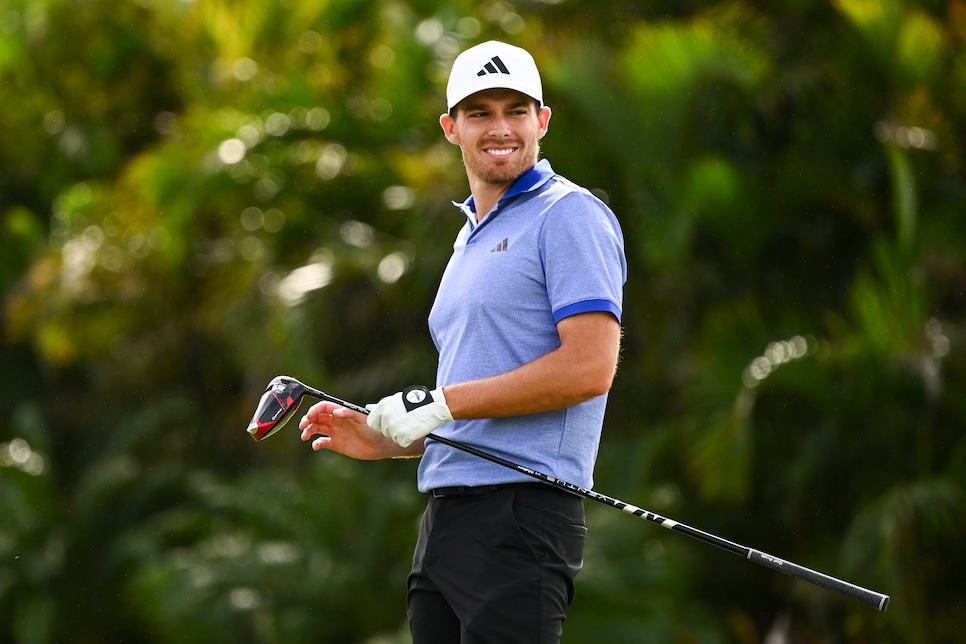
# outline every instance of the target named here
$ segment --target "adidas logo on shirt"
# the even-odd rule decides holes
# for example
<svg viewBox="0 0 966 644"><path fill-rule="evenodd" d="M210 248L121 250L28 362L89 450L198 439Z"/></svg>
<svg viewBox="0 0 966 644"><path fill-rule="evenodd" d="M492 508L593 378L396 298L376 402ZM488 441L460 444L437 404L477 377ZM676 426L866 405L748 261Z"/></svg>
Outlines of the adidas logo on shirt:
<svg viewBox="0 0 966 644"><path fill-rule="evenodd" d="M491 253L496 252L503 252L508 250L508 240L506 237L502 242L498 244L490 251Z"/></svg>
<svg viewBox="0 0 966 644"><path fill-rule="evenodd" d="M477 74L479 76L484 76L488 74L498 74L496 73L511 74L508 69L498 56L494 56Z"/></svg>

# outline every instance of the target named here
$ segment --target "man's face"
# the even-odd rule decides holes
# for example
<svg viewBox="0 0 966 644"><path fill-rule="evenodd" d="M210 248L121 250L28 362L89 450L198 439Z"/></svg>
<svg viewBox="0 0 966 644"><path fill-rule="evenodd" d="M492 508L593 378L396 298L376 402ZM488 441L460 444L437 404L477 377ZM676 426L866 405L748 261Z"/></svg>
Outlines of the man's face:
<svg viewBox="0 0 966 644"><path fill-rule="evenodd" d="M460 146L468 176L488 184L499 185L511 183L536 164L539 154L539 141L546 134L551 113L548 107L538 108L534 100L520 93L510 90L495 89L477 93L465 99L457 105L454 118L447 113L441 117L440 122L449 141Z"/></svg>

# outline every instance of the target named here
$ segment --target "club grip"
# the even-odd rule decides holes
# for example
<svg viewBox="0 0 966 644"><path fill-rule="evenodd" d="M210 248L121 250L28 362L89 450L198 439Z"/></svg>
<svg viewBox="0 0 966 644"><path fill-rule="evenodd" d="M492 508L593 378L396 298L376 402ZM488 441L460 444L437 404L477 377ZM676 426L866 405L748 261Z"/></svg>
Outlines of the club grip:
<svg viewBox="0 0 966 644"><path fill-rule="evenodd" d="M748 560L772 569L834 591L839 592L871 606L881 611L885 611L891 601L889 596L850 583L808 568L750 548L747 556Z"/></svg>

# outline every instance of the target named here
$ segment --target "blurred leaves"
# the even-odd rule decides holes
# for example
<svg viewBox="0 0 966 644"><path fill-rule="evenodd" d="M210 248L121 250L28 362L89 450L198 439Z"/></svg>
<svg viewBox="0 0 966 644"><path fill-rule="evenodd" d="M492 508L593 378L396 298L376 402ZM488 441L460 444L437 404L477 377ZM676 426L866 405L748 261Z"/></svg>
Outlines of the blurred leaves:
<svg viewBox="0 0 966 644"><path fill-rule="evenodd" d="M286 372L360 403L434 376L436 359L425 320L461 218L449 203L467 196L459 153L438 135L448 63L465 45L496 37L529 47L540 64L555 119L542 148L557 170L605 198L622 220L629 262L622 361L610 402L597 473L598 489L698 527L893 595L889 613L881 614L601 507L587 507L592 537L565 632L572 641L759 642L784 624L795 641L904 642L952 641L966 616L959 580L966 459L964 385L964 146L966 6L961 2L838 0L828 3L562 1L310 0L9 1L0 8L0 81L14 99L0 105L0 280L3 290L0 458L0 641L406 641L404 585L422 501L414 489L415 462L360 463L310 452L289 430L256 447L241 431L270 377Z"/></svg>

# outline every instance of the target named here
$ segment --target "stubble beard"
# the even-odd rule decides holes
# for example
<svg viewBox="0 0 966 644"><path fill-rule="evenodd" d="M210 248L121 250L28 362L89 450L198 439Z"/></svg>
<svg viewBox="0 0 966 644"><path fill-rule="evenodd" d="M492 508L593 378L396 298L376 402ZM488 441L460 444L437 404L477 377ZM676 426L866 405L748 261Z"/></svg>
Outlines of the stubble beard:
<svg viewBox="0 0 966 644"><path fill-rule="evenodd" d="M463 157L464 165L468 171L484 182L493 185L504 185L513 182L533 167L539 158L539 142L537 142L534 149L530 146L522 146L518 152L518 158L515 162L498 163L486 162L486 153L481 151L478 155L468 155L464 152Z"/></svg>

